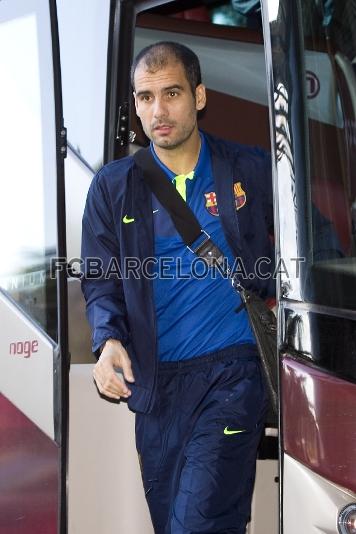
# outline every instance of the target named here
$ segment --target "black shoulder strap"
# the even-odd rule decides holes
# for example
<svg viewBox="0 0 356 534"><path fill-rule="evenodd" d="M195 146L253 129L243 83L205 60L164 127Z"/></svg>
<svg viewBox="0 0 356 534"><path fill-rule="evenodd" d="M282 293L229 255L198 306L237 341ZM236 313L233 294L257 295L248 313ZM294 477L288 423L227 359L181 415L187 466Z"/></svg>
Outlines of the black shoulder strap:
<svg viewBox="0 0 356 534"><path fill-rule="evenodd" d="M158 165L153 156L149 147L137 151L133 157L138 166L143 170L143 176L145 181L158 200L170 215L177 231L180 235L187 246L191 246L200 236L202 232L200 224L192 211L176 189L172 182L168 179L162 168Z"/></svg>

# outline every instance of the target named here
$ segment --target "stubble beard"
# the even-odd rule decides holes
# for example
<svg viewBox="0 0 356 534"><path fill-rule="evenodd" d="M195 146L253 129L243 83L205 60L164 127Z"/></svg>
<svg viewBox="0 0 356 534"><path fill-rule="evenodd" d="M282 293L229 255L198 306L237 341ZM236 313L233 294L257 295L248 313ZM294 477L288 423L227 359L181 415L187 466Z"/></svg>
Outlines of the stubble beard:
<svg viewBox="0 0 356 534"><path fill-rule="evenodd" d="M147 136L152 141L154 145L160 148L168 150L173 150L184 144L185 142L189 140L193 133L197 124L195 123L189 128L187 127L183 128L179 134L178 138L174 139L168 139L170 138L160 140L155 139L154 130L146 131L145 132Z"/></svg>

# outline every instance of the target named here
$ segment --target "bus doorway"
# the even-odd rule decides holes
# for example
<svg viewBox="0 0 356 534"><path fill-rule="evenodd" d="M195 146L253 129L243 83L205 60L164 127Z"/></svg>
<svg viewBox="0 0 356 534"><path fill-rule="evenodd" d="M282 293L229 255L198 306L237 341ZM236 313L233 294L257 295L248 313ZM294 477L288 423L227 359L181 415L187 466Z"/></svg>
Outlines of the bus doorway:
<svg viewBox="0 0 356 534"><path fill-rule="evenodd" d="M64 107L67 127L78 138L68 136L71 146L66 163L68 257L79 257L80 216L84 206L85 195L94 171L103 163L125 156L148 143L133 112L129 73L132 57L150 42L167 39L184 43L196 51L202 62L203 79L208 89L208 108L200 122L202 129L230 140L270 149L267 89L261 14L257 12L249 17L230 9L230 2L199 2L194 10L189 10L188 2L117 2L100 10L94 2L92 14L86 12L88 28L82 51L75 66L84 65L76 75L80 77L81 85L73 85L73 47L62 53ZM90 533L105 528L105 533L130 529L130 533L152 532L142 488L134 443L133 417L124 403L118 405L101 400L92 384L93 357L90 352L88 328L84 321L84 307L77 279L69 281L70 344L72 359L70 377L71 393L70 416L69 493L69 530L82 529ZM278 528L278 452L277 429L269 426L260 451L250 534L275 533ZM73 41L77 41L75 30L84 13L79 7L77 12L63 3L59 7L60 36L70 24L73 29ZM93 73L87 72L87 57L92 27L97 28L94 59L96 71L102 74L93 81ZM97 146L90 146L87 133L94 130L104 135L95 140ZM87 105L79 96L84 87L90 87ZM105 88L102 70L108 56ZM92 84L97 85L97 102L92 94ZM130 131L136 132L135 143L130 142ZM102 114L100 118L93 117L99 108ZM123 506L117 506L118 497ZM96 425L92 423L96 413Z"/></svg>
<svg viewBox="0 0 356 534"><path fill-rule="evenodd" d="M263 532L312 533L317 529L323 532L352 532L355 497L352 470L352 439L354 415L353 260L353 160L355 152L354 139L354 2L295 2L265 0L258 26L241 29L242 39L237 38L237 28L211 24L206 18L212 3L201 3L195 13L187 12L187 5L179 2L136 2L125 6L118 2L114 11L106 12L110 30L107 94L101 101L102 109L106 108L104 155L104 162L126 155L131 130L135 130L138 145L145 143L138 126L125 127L131 90L127 82L131 57L143 46L163 36L173 40L182 36L202 57L208 77L209 96L217 105L219 113L209 125L209 114L202 119L206 128L241 142L262 144L266 148L272 147L275 201L276 259L293 263L281 268L277 278L281 393L280 474L281 478L280 525L265 523L278 516L277 505L273 504L265 515L259 505L250 525L252 531L261 519ZM135 514L137 532L150 528L148 518L140 522L147 510L138 490L139 478L133 462L130 467L130 496L127 502L136 503L143 516ZM127 421L128 450L133 444L132 416L120 408L120 426L114 409L111 405L116 430ZM277 471L274 466L260 495L275 498ZM71 472L74 480L79 480L80 450L73 448ZM326 440L335 426L349 437L345 442L340 434L338 448ZM74 446L77 441L75 431L83 428L83 410L78 410L77 421L72 417ZM265 117L251 131L249 119L260 105L257 117ZM96 435L91 459L93 463L103 444ZM125 513L115 510L113 523L125 525ZM115 502L104 498L100 502L101 510L113 509ZM123 447L123 435L118 432L113 448ZM99 480L106 483L112 464L111 459L104 469L105 478ZM209 51L209 39L220 52L215 56ZM116 480L120 481L127 465L117 469ZM76 496L72 491L72 509L78 511ZM225 90L228 106L218 105ZM73 362L72 377L74 386L75 371L83 368ZM234 54L240 53L234 76ZM239 128L237 117L244 117L243 128ZM94 503L94 494L85 503ZM299 273L294 267L301 260ZM80 518L73 515L73 526ZM330 235L337 236L330 244Z"/></svg>

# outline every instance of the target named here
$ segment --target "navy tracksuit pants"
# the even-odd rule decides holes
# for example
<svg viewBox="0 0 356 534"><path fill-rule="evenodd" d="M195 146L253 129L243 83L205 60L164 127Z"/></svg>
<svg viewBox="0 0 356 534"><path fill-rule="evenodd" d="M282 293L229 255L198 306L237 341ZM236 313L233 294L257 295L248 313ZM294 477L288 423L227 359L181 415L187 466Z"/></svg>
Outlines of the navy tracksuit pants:
<svg viewBox="0 0 356 534"><path fill-rule="evenodd" d="M178 362L160 362L156 401L151 414L136 414L136 442L141 464L144 488L154 528L156 534L229 534L244 534L249 519L255 474L256 454L264 425L264 419L268 403L266 389L258 355L253 344L229 347L208 355Z"/></svg>

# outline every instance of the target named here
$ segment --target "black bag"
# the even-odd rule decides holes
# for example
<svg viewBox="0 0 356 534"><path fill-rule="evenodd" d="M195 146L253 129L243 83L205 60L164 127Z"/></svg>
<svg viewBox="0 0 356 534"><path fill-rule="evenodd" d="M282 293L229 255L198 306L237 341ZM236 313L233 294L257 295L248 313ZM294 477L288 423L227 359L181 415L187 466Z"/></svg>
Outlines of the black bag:
<svg viewBox="0 0 356 534"><path fill-rule="evenodd" d="M209 266L220 262L223 255L210 238L201 228L199 223L191 209L177 191L173 183L168 180L164 172L155 161L149 148L139 150L134 155L134 160L141 167L145 181L151 190L162 205L168 211L177 230L186 245L195 253L206 261ZM240 282L232 278L232 285L239 292L242 302L248 313L252 329L255 336L269 392L270 402L270 408L267 418L267 424L271 426L278 426L278 367L277 344L277 327L276 318L274 314L260 297L251 291L244 289ZM192 244L198 240L203 232L206 237L197 248L192 250Z"/></svg>
<svg viewBox="0 0 356 534"><path fill-rule="evenodd" d="M277 324L276 317L263 300L257 295L251 291L245 290L243 287L239 292L249 316L251 326L256 339L256 342L260 356L269 392L270 402L270 409L267 418L267 423L272 426L278 426L278 374L277 333Z"/></svg>

